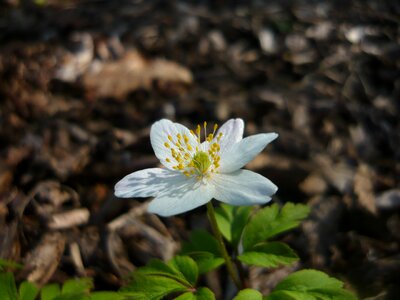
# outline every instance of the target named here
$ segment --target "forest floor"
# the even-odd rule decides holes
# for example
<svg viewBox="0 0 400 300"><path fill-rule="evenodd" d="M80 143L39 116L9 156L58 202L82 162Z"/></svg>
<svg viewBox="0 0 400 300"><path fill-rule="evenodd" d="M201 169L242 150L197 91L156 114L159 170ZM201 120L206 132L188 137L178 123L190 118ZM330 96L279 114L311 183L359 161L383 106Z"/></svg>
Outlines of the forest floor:
<svg viewBox="0 0 400 300"><path fill-rule="evenodd" d="M308 203L312 208L311 216L303 225L283 238L299 252L302 261L295 266L263 271L256 268L249 270L253 287L266 293L284 276L296 269L305 268L320 269L341 279L363 299L400 299L400 4L395 1L182 1L36 1L40 4L7 0L0 7L0 256L25 264L18 276L38 283L59 282L74 276L92 276L98 289L118 289L130 272L153 257L168 259L176 252L191 228L208 227L204 207L169 219L147 214L143 200L123 200L113 197L113 186L119 179L133 171L158 165L149 141L149 128L154 121L164 118L175 120L192 128L203 121L222 123L233 116L243 118L246 123L245 135L276 131L280 137L246 167L269 177L279 188L274 202ZM224 281L209 280L215 291L222 290Z"/></svg>

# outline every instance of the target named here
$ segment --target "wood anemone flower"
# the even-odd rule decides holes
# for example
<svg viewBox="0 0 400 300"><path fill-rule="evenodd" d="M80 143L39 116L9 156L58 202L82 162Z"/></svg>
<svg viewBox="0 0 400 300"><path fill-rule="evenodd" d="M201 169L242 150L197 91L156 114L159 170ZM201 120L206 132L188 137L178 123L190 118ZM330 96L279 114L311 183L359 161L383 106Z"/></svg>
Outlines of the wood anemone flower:
<svg viewBox="0 0 400 300"><path fill-rule="evenodd" d="M156 156L165 168L150 168L134 172L126 176L115 185L115 195L122 198L141 197L155 197L149 204L148 211L163 216L170 216L186 212L205 204L214 198L220 201L233 205L247 205L264 204L271 200L271 196L277 191L277 186L268 179L252 171L241 169L266 147L269 143L279 136L275 133L258 134L243 138L244 124L243 119L231 119L220 127L214 124L213 131L207 134L207 122L202 126L198 125L195 130L191 130L180 124L163 119L152 124L150 135L151 143Z"/></svg>

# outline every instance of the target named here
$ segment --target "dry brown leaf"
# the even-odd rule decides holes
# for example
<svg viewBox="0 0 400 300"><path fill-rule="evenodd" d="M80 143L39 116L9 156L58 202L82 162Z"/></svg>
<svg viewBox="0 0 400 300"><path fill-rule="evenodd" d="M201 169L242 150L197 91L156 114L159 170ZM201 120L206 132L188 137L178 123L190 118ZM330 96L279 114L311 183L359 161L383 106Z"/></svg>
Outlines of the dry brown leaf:
<svg viewBox="0 0 400 300"><path fill-rule="evenodd" d="M34 205L37 213L45 218L52 214L59 212L65 203L70 202L75 206L79 206L79 196L74 190L55 181L47 180L38 183L32 190L29 194L28 199L35 199Z"/></svg>
<svg viewBox="0 0 400 300"><path fill-rule="evenodd" d="M166 260L171 259L177 249L177 245L170 235L168 231L165 227L162 222L154 222L157 216L148 214L146 213L147 209L147 203L134 207L127 213L110 222L107 227L111 232L114 231L118 233L120 237L124 240L126 245L129 249L130 253L135 253L135 257L143 263L146 263L149 259L157 257ZM165 228L160 228L161 226Z"/></svg>
<svg viewBox="0 0 400 300"><path fill-rule="evenodd" d="M190 70L174 62L159 58L151 60L143 57L139 52L133 50L128 52L120 59L116 61L101 63L92 67L90 71L83 75L83 85L89 92L100 98L110 97L121 98L133 91L140 88L146 89L150 89L154 81L158 81L166 83L176 83L186 85L191 84L193 79Z"/></svg>
<svg viewBox="0 0 400 300"><path fill-rule="evenodd" d="M29 281L35 283L40 286L46 284L57 268L64 250L66 241L65 235L59 232L51 232L44 235L37 245L32 251L28 253L24 259L24 266L20 273L21 276Z"/></svg>
<svg viewBox="0 0 400 300"><path fill-rule="evenodd" d="M315 160L324 176L324 177L330 184L336 188L342 193L348 193L351 191L353 183L354 171L352 167L343 161L337 162L339 163L334 163L331 158L327 155L323 154L318 154L320 155L315 156Z"/></svg>
<svg viewBox="0 0 400 300"><path fill-rule="evenodd" d="M299 186L301 190L305 193L309 195L315 195L323 193L327 188L327 186L326 182L322 177L321 175L316 173L312 173L302 182L301 182Z"/></svg>
<svg viewBox="0 0 400 300"><path fill-rule="evenodd" d="M378 195L377 194L376 203L377 207L382 210L395 210L399 208L400 206L400 189L392 189L384 192Z"/></svg>
<svg viewBox="0 0 400 300"><path fill-rule="evenodd" d="M120 236L115 232L110 232L107 236L106 250L108 258L112 266L116 271L120 277L125 278L131 274L135 270L135 266L131 263L123 242Z"/></svg>
<svg viewBox="0 0 400 300"><path fill-rule="evenodd" d="M360 205L372 214L376 214L377 210L375 202L374 190L373 185L373 173L371 169L365 164L361 164L358 168L355 175L354 180L354 191L357 196L358 201Z"/></svg>
<svg viewBox="0 0 400 300"><path fill-rule="evenodd" d="M90 213L88 209L84 208L79 208L81 209L75 209L68 211L56 214L53 214L49 219L47 225L50 229L64 229L69 228L80 225L86 224L89 219L90 215Z"/></svg>

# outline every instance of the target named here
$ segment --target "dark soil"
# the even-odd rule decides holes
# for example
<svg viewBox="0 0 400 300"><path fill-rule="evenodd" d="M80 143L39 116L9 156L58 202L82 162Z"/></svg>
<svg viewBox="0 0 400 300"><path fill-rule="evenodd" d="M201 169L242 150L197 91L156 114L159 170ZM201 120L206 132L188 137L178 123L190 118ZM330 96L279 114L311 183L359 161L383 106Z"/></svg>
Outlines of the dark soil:
<svg viewBox="0 0 400 300"><path fill-rule="evenodd" d="M302 262L293 267L266 271L249 269L252 285L266 293L285 275L297 268L316 268L340 278L363 299L400 299L400 4L396 1L367 0L349 1L78 1L21 1L7 0L0 6L0 257L23 263L25 268L18 272L18 279L27 278L40 284L59 282L74 276L93 276L97 289L118 289L132 270L154 257L168 259L179 249L180 241L186 238L190 229L208 226L203 208L172 218L160 218L146 213L142 200L121 200L113 197L113 185L125 175L139 169L158 166L149 142L149 127L159 118L168 118L192 127L204 121L221 123L234 116L246 121L246 135L275 131L281 136L247 167L266 176L280 187L274 202L308 203L312 208L312 215L300 228L284 237L300 254ZM224 290L225 281L216 282L209 277L215 291Z"/></svg>

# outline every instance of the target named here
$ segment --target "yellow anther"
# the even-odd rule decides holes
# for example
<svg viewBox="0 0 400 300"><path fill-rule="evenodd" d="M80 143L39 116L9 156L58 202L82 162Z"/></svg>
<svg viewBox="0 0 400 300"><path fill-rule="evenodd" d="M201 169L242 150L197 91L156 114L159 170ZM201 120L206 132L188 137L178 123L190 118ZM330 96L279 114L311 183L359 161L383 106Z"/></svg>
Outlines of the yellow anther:
<svg viewBox="0 0 400 300"><path fill-rule="evenodd" d="M196 132L197 136L200 137L201 128L200 125L197 125Z"/></svg>
<svg viewBox="0 0 400 300"><path fill-rule="evenodd" d="M218 128L218 124L214 124L213 134L215 134L215 132L217 129Z"/></svg>
<svg viewBox="0 0 400 300"><path fill-rule="evenodd" d="M172 136L170 135L168 135L168 138L172 143L173 139L172 141Z"/></svg>
<svg viewBox="0 0 400 300"><path fill-rule="evenodd" d="M204 124L204 128L208 127L207 126L207 122L205 120L203 126Z"/></svg>
<svg viewBox="0 0 400 300"><path fill-rule="evenodd" d="M196 136L195 132L192 130L190 130L190 133L195 136Z"/></svg>
<svg viewBox="0 0 400 300"><path fill-rule="evenodd" d="M166 148L170 148L170 147L169 143L165 142L164 145Z"/></svg>
<svg viewBox="0 0 400 300"><path fill-rule="evenodd" d="M180 133L179 133L175 136L177 136L178 140L182 139L182 137Z"/></svg>
<svg viewBox="0 0 400 300"><path fill-rule="evenodd" d="M172 161L168 158L166 158L166 162L170 163Z"/></svg>
<svg viewBox="0 0 400 300"><path fill-rule="evenodd" d="M185 143L187 144L189 141L189 139L187 135L184 135L183 138Z"/></svg>
<svg viewBox="0 0 400 300"><path fill-rule="evenodd" d="M190 173L187 171L183 171L183 173L185 176L190 177Z"/></svg>
<svg viewBox="0 0 400 300"><path fill-rule="evenodd" d="M187 144L187 149L190 151L194 150L193 149L191 145Z"/></svg>
<svg viewBox="0 0 400 300"><path fill-rule="evenodd" d="M222 133L221 132L218 134L217 141L219 142L222 137Z"/></svg>

